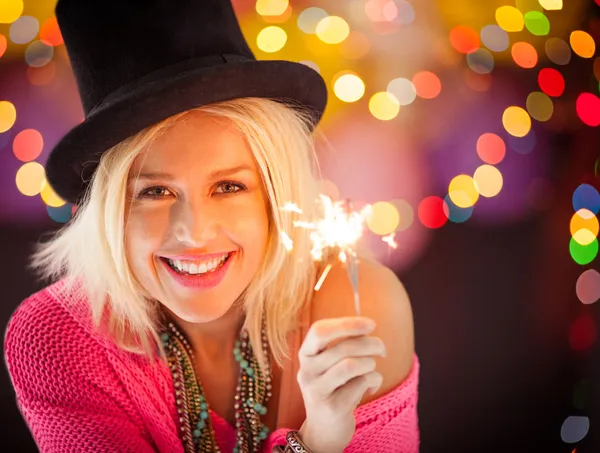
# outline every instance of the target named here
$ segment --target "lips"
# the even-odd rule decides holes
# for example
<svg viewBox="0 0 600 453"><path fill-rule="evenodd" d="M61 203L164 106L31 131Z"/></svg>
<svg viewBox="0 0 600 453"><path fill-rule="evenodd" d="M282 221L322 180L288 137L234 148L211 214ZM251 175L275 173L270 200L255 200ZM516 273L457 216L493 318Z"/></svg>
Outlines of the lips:
<svg viewBox="0 0 600 453"><path fill-rule="evenodd" d="M207 290L216 287L225 277L232 264L236 255L236 252L230 252L228 257L222 265L211 271L199 274L182 273L172 267L169 263L169 259L164 257L160 257L160 260L167 272L173 279L175 282L184 287L199 290Z"/></svg>

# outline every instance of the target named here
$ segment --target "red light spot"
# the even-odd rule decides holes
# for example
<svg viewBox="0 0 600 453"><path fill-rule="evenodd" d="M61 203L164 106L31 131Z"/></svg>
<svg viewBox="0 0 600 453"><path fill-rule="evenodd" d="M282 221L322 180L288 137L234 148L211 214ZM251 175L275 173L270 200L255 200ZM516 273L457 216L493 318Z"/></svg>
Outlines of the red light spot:
<svg viewBox="0 0 600 453"><path fill-rule="evenodd" d="M422 200L418 208L418 216L423 225L431 229L439 228L445 224L448 220L448 219L444 212L444 201L442 198L435 196L431 196Z"/></svg>
<svg viewBox="0 0 600 453"><path fill-rule="evenodd" d="M484 133L479 138L476 145L477 152L480 158L485 162L492 165L496 165L504 159L506 152L506 147L502 138L495 134L491 133Z"/></svg>
<svg viewBox="0 0 600 453"><path fill-rule="evenodd" d="M562 95L564 91L565 87L565 81L563 77L560 72L555 69L551 68L544 68L539 72L538 77L538 82L540 87L543 92L549 96L558 97Z"/></svg>
<svg viewBox="0 0 600 453"><path fill-rule="evenodd" d="M45 44L51 46L57 46L63 44L63 38L58 25L57 20L54 16L44 22L40 30L40 40Z"/></svg>
<svg viewBox="0 0 600 453"><path fill-rule="evenodd" d="M596 339L596 326L593 319L586 315L580 315L571 325L569 335L569 340L572 348L579 351L588 349L593 345Z"/></svg>
<svg viewBox="0 0 600 453"><path fill-rule="evenodd" d="M34 160L41 154L43 147L43 137L37 130L31 129L27 129L18 133L13 142L13 152L18 159L24 162L28 162Z"/></svg>
<svg viewBox="0 0 600 453"><path fill-rule="evenodd" d="M7 48L7 40L5 36L1 34L0 35L0 56L1 58L4 54Z"/></svg>
<svg viewBox="0 0 600 453"><path fill-rule="evenodd" d="M450 41L453 47L459 52L465 54L477 50L480 46L480 41L479 34L474 30L466 26L460 26L456 27L450 31Z"/></svg>
<svg viewBox="0 0 600 453"><path fill-rule="evenodd" d="M595 127L600 125L600 98L591 93L581 93L576 102L576 108L578 116L584 124Z"/></svg>

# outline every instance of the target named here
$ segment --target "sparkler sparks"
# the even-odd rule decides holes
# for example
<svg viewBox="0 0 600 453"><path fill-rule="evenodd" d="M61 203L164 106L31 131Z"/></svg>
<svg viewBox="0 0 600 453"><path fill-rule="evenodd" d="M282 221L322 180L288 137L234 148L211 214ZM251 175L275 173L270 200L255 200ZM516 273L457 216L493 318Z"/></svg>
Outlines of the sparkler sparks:
<svg viewBox="0 0 600 453"><path fill-rule="evenodd" d="M371 213L371 205L367 205L359 211L354 211L350 203L343 201L334 202L327 196L320 194L320 205L322 209L322 216L313 222L299 220L292 222L296 228L304 228L310 230L310 237L313 246L311 252L314 261L321 261L326 250L333 250L337 252L339 260L345 264L353 290L356 312L360 316L360 302L358 290L358 260L355 249L357 241L362 237L365 222ZM280 209L284 211L302 214L302 210L292 203L287 202ZM315 291L319 290L322 284L331 268L331 264L328 264L315 285ZM291 250L293 246L292 239L282 231L281 237L286 249ZM381 239L393 248L397 247L393 233Z"/></svg>

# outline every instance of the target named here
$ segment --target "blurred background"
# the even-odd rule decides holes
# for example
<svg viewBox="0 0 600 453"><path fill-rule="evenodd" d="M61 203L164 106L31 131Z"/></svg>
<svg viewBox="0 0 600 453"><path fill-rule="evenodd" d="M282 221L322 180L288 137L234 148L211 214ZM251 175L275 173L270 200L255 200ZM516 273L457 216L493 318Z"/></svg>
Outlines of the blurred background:
<svg viewBox="0 0 600 453"><path fill-rule="evenodd" d="M246 37L257 58L300 61L321 72L331 96L321 127L329 142L319 144L323 192L334 198L351 198L356 206L373 205L364 242L372 256L395 269L410 294L414 310L417 352L421 361L419 412L423 453L454 452L599 452L600 448L600 354L597 337L600 288L598 241L600 198L600 0L234 0L234 6ZM2 255L0 319L3 327L21 300L49 283L37 281L26 269L27 258L40 234L58 229L70 219L74 207L60 199L45 182L44 163L54 144L83 118L77 87L54 15L55 0L1 0L0 5L0 248ZM0 376L2 451L31 452L37 451L18 410L6 369Z"/></svg>

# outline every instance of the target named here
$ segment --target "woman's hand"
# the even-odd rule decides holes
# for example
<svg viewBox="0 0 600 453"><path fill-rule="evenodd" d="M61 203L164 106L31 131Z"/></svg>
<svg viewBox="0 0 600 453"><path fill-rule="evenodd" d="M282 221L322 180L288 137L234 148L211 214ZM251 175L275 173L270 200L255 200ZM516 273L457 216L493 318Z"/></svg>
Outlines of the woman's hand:
<svg viewBox="0 0 600 453"><path fill-rule="evenodd" d="M347 317L343 318L323 319L312 324L299 351L300 368L297 377L306 409L306 419L299 432L301 439L313 453L341 453L350 442L354 434L356 427L354 412L367 390L374 394L382 384L382 375L375 370L376 364L374 356L385 356L385 346L379 338L367 335L375 329L375 321L364 317Z"/></svg>

